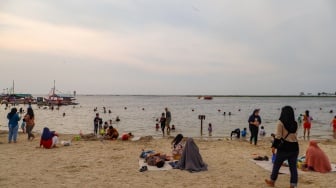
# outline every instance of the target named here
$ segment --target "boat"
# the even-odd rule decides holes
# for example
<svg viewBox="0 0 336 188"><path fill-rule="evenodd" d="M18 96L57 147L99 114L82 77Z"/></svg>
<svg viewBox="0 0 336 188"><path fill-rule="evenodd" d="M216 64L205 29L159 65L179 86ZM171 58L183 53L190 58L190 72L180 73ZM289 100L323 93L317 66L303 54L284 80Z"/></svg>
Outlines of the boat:
<svg viewBox="0 0 336 188"><path fill-rule="evenodd" d="M64 105L75 105L79 104L75 102L76 99L74 95L68 94L58 94L56 93L55 80L54 82L54 86L51 90L48 96L43 98L39 97L37 99L37 103L40 105L50 105L48 106L57 105L57 106Z"/></svg>
<svg viewBox="0 0 336 188"><path fill-rule="evenodd" d="M212 100L214 98L211 96L199 96L198 99L208 100Z"/></svg>
<svg viewBox="0 0 336 188"><path fill-rule="evenodd" d="M3 104L27 104L31 103L32 104L36 102L36 101L32 95L31 94L19 93L15 93L14 86L14 80L13 82L13 86L8 91L8 87L7 89L7 93L4 92L4 93L0 95L0 103Z"/></svg>

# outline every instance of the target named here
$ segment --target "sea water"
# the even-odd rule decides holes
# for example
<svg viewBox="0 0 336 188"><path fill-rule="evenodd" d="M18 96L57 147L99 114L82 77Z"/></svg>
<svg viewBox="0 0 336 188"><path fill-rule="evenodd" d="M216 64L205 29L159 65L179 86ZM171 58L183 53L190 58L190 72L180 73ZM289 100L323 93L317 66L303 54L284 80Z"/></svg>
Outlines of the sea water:
<svg viewBox="0 0 336 188"><path fill-rule="evenodd" d="M330 113L330 109L335 112L336 102L336 98L330 97L214 97L213 100L203 100L196 97L184 96L110 96L100 95L96 96L77 96L77 102L81 104L74 106L62 106L58 109L55 107L53 111L46 107L39 108L35 105L31 106L34 108L36 125L33 131L38 132L42 131L44 127L48 127L52 130L62 133L78 134L81 130L84 133L93 133L93 119L98 112L105 122L112 119L113 125L121 133L132 132L136 137L151 135L155 137L162 137L161 131L155 129L155 125L166 107L170 110L172 117L171 125L175 125L176 130L170 134L173 136L181 132L184 136L198 137L208 137L207 125L211 122L213 131L211 137L215 138L220 137L229 137L232 130L238 128L242 129L246 127L248 131L248 118L254 109L261 108L260 115L262 119L262 124L265 128L267 136L275 132L276 123L280 115L281 107L287 105L291 105L295 110L296 117L308 110L313 118L311 133L311 137L316 139L327 138L332 138L332 130L329 124L335 113ZM5 110L5 105L0 106L0 129L7 130L7 121L6 116L10 109ZM205 119L202 123L203 130L201 135L201 120L197 117L200 115L205 115ZM299 137L302 137L303 131L301 127L298 133ZM16 107L26 109L27 105L17 105ZM114 121L118 115L122 121L119 122ZM97 106L97 112L93 111ZM106 110L105 114L103 110L104 106Z"/></svg>

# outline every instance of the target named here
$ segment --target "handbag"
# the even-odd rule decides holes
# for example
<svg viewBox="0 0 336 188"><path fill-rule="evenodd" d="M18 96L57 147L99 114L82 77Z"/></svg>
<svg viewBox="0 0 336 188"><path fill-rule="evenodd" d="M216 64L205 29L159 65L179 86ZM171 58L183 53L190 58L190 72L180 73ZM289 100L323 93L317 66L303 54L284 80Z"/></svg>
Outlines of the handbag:
<svg viewBox="0 0 336 188"><path fill-rule="evenodd" d="M289 133L289 131L285 138L283 138L281 137L279 142L276 148L279 149L285 148L284 147L287 141L285 139L288 137Z"/></svg>

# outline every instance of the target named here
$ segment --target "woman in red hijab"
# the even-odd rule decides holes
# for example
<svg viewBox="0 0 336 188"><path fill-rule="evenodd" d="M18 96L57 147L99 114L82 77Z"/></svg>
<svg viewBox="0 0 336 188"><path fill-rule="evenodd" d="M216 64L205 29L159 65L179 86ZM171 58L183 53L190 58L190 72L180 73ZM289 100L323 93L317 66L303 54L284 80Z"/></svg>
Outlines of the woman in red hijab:
<svg viewBox="0 0 336 188"><path fill-rule="evenodd" d="M306 152L306 164L308 169L311 170L323 173L326 173L331 171L331 164L326 154L321 150L317 144L317 142L312 140Z"/></svg>

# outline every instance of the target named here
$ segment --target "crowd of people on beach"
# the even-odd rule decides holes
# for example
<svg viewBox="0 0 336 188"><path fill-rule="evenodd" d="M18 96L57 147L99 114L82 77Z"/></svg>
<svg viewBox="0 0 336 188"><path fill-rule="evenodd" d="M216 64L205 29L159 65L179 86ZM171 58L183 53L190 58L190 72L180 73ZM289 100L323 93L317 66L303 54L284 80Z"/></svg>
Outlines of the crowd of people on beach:
<svg viewBox="0 0 336 188"><path fill-rule="evenodd" d="M290 170L290 187L296 187L298 182L298 172L297 172L299 153L299 147L297 133L299 127L303 126L303 138L309 140L313 119L308 110L304 113L295 118L294 109L290 106L284 106L281 110L280 116L277 122L275 133L270 134L273 138L271 149L272 155L273 168L269 179L265 179L265 183L269 186L274 186L278 176L279 170L283 165L286 162ZM145 158L148 165L155 166L159 168L163 167L166 161L176 161L170 164L175 168L184 169L191 171L198 171L207 170L207 166L203 161L198 149L192 138L185 140L182 134L177 134L171 143L172 147L171 155L162 154L150 150L141 152L141 157ZM24 111L21 107L18 112L17 108L13 107L7 115L8 123L8 143L17 142L19 123L22 119L21 128L23 133L27 134L27 139L30 141L34 140L35 136L32 132L35 125L35 114L30 104L23 116ZM311 140L306 151L306 155L300 159L300 168L305 171L310 170L325 173L331 171L330 162L327 155L318 146L318 142ZM104 121L97 112L93 120L93 133L85 134L80 133L80 137L84 139L101 137L100 138L108 140L117 140L115 139L128 140L134 136L131 132L122 134L119 138L119 132L112 124L112 120ZM264 126L262 126L262 120L260 114L260 109L255 109L249 117L247 121L250 134L249 143L254 145L258 145L258 136L265 136L266 132ZM49 149L56 147L59 142L59 134L44 126L40 140L40 147ZM161 128L163 136L175 130L175 126L169 127L172 119L171 113L166 106L160 118L156 120L160 123L160 126L156 125L156 129ZM247 137L247 129L245 126L243 129L237 128L231 132L230 138L236 137L238 139ZM336 138L336 116L330 121L330 125L333 129L333 137ZM211 122L208 126L209 137L213 130ZM116 122L121 120L117 115ZM145 167L139 170L146 171Z"/></svg>

